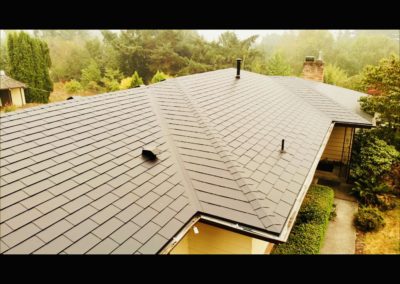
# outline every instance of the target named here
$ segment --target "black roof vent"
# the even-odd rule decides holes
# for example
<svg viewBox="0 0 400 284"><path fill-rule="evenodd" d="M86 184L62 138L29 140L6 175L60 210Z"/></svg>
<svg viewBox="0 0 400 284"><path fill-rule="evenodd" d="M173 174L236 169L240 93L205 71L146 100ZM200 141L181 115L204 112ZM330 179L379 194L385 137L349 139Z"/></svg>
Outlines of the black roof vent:
<svg viewBox="0 0 400 284"><path fill-rule="evenodd" d="M78 99L81 97L79 96L71 96L66 99L67 100Z"/></svg>
<svg viewBox="0 0 400 284"><path fill-rule="evenodd" d="M236 79L240 79L240 75L241 63L242 59L238 58L237 59L237 70Z"/></svg>
<svg viewBox="0 0 400 284"><path fill-rule="evenodd" d="M146 147L142 149L142 157L143 157L148 160L156 160L157 158L157 154L158 156L161 152L158 148L154 147Z"/></svg>
<svg viewBox="0 0 400 284"><path fill-rule="evenodd" d="M286 153L285 148L285 139L282 139L281 142L281 148L280 152L282 153Z"/></svg>

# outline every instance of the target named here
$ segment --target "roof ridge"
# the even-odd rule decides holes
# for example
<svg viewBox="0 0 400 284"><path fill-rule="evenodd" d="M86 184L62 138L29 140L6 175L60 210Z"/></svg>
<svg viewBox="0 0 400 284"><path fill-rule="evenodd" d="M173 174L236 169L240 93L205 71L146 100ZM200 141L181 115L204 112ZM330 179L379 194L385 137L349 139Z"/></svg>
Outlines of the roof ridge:
<svg viewBox="0 0 400 284"><path fill-rule="evenodd" d="M336 108L344 112L349 116L356 119L364 121L364 123L368 124L370 123L359 115L353 112L346 107L343 106L334 100L327 96L322 93L306 83L305 79L300 78L296 77L289 77L295 80L301 85L303 89L316 94L321 98L327 101ZM316 106L309 100L299 95L299 91L302 91L297 89L293 90L291 86L288 86L282 83L283 80L289 81L283 76L277 77L277 83L279 84L301 99L306 102L325 116L332 120L334 122L340 123L341 121L336 119L326 112L322 110ZM317 82L312 82L315 83ZM361 124L363 123L358 123Z"/></svg>
<svg viewBox="0 0 400 284"><path fill-rule="evenodd" d="M345 106L336 101L331 98L327 96L323 95L323 93L316 89L312 85L312 84L317 83L325 84L327 83L310 81L305 81L305 79L303 79L295 77L297 81L298 79L302 85L306 85L309 84L308 88L322 96L333 103L336 106L342 109L344 108L346 111L348 113L353 116L357 116L359 120L360 119L363 120L368 123L370 123L368 121L357 113L355 113L349 109ZM331 85L331 86L349 90L353 92L358 92L356 93L364 94L364 93L349 89L334 85ZM329 85L331 84L326 84Z"/></svg>
<svg viewBox="0 0 400 284"><path fill-rule="evenodd" d="M167 123L162 115L162 112L158 103L153 95L151 86L145 86L145 93L147 94L150 101L150 104L162 130L166 135L166 141L168 148L171 152L171 156L175 161L178 169L177 173L181 175L181 180L184 185L185 193L186 191L188 196L189 200L194 201L190 204L193 205L197 211L202 211L202 207L196 194L196 192L191 183L190 179L185 171L186 171L183 166L183 162L180 157L181 156L177 153L177 149L175 144L171 137L172 136L169 130Z"/></svg>
<svg viewBox="0 0 400 284"><path fill-rule="evenodd" d="M262 206L257 199L250 199L253 195L253 191L257 191L251 189L252 185L249 183L248 179L242 176L243 169L241 165L235 162L235 160L230 158L231 156L230 151L225 148L220 135L217 130L209 127L210 123L210 118L202 114L198 109L189 96L185 93L181 84L179 81L175 81L179 89L185 94L188 99L190 104L197 114L198 118L203 122L207 131L211 135L214 146L218 151L219 157L220 155L222 161L227 165L227 169L234 179L238 186L241 190L246 198L248 202L251 206L255 214L263 225L267 228L273 224L273 223L268 216L261 217L261 214L257 212L254 205L258 203L260 209Z"/></svg>

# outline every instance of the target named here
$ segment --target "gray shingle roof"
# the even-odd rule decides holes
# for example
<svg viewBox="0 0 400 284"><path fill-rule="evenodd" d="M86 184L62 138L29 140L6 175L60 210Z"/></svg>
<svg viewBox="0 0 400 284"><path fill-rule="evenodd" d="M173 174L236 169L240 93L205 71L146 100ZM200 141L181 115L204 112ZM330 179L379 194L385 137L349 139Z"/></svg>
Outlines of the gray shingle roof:
<svg viewBox="0 0 400 284"><path fill-rule="evenodd" d="M306 98L281 80L244 71L240 80L234 78L235 69L221 70L171 79L154 85L36 107L1 116L0 157L1 182L0 215L1 253L157 253L197 213L206 214L262 230L279 237L298 197L303 190L303 185L335 115L358 123L363 120L349 111L333 108L328 112L323 112L327 106L316 105L316 98ZM141 156L141 149L144 145L158 147L162 152L156 162L145 161ZM287 154L279 153L281 139L285 139Z"/></svg>

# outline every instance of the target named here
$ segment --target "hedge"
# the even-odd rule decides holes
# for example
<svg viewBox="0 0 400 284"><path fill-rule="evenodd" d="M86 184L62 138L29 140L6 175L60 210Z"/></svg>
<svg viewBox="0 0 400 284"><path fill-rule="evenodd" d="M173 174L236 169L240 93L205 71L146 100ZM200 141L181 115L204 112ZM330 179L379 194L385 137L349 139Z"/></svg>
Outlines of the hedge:
<svg viewBox="0 0 400 284"><path fill-rule="evenodd" d="M311 185L298 214L295 224L293 227L287 242L276 246L272 254L318 254L322 246L325 234L329 221L329 217L333 207L334 191L329 187L318 185Z"/></svg>

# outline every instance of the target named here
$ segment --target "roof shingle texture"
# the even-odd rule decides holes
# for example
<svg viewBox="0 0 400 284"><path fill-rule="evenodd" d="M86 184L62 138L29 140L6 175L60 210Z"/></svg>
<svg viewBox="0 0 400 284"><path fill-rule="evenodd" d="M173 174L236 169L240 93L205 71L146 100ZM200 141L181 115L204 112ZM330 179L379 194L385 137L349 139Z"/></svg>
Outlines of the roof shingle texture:
<svg viewBox="0 0 400 284"><path fill-rule="evenodd" d="M96 253L157 253L197 213L203 213L260 229L279 236L284 226L331 124L337 118L358 122L363 119L340 107L322 106L316 102L321 93L303 95L304 89L297 91L293 83L244 71L240 80L234 78L235 69L226 69L172 79L150 86L36 107L1 116L0 199L0 253L65 253L69 254ZM158 147L162 152L154 163L141 158L141 150L144 145ZM286 154L279 153L281 139L285 139Z"/></svg>

